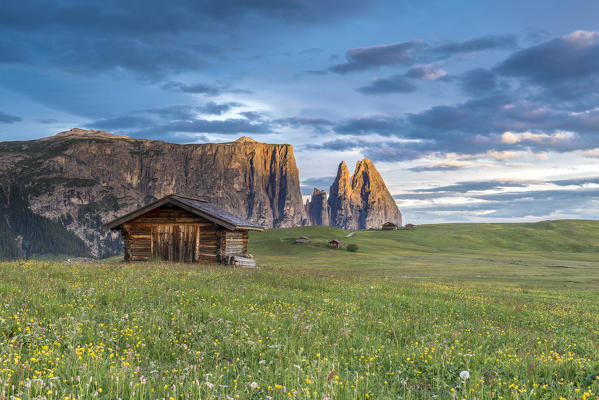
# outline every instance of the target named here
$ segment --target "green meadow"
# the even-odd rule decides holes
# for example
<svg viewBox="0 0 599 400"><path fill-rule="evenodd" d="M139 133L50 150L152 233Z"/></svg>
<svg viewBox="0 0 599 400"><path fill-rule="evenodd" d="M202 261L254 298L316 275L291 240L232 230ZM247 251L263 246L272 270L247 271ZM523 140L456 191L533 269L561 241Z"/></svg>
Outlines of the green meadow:
<svg viewBox="0 0 599 400"><path fill-rule="evenodd" d="M156 263L125 264L116 258L96 263L69 263L58 261L20 261L0 263L0 399L366 399L597 399L599 390L599 221L557 221L532 224L453 224L418 226L412 230L355 232L349 239L345 231L324 227L276 229L250 235L250 246L260 268L255 270L221 266ZM342 249L328 249L330 239L341 239ZM309 236L310 244L294 245L297 236ZM346 251L350 243L358 246L358 252Z"/></svg>

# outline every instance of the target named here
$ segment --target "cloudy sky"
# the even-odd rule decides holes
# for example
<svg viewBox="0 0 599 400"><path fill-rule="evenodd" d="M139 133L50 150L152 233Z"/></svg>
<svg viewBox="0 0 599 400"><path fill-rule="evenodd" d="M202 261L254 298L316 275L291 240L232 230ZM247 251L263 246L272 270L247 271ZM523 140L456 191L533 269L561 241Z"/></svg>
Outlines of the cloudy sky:
<svg viewBox="0 0 599 400"><path fill-rule="evenodd" d="M167 2L158 0L46 1L3 0L0 10L0 140L30 140L77 127L105 130L134 137L185 143L224 142L245 135L267 143L293 143L304 189L329 187L341 159L351 165L363 157L371 158L380 170L408 223L459 221L529 221L564 218L597 218L599 209L599 4L596 0L490 1L405 0L373 1L347 0L179 0Z"/></svg>

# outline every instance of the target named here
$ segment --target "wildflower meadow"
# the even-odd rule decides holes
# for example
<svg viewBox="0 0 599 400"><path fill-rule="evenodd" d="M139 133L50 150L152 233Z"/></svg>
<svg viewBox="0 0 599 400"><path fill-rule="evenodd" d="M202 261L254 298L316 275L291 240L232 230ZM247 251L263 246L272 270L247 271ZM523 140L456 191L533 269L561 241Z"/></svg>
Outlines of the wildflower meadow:
<svg viewBox="0 0 599 400"><path fill-rule="evenodd" d="M533 277L518 285L489 275L469 279L441 278L421 268L419 277L399 277L355 271L326 270L313 265L306 269L266 264L257 270L215 266L151 263L126 264L115 260L98 263L68 263L60 261L20 261L0 263L0 399L366 399L599 399L599 296L590 279L585 285L548 283ZM339 257L368 251L368 243L363 241L357 253L338 250ZM255 238L254 250L270 247ZM586 269L572 271L574 281ZM557 268L546 268L552 275Z"/></svg>

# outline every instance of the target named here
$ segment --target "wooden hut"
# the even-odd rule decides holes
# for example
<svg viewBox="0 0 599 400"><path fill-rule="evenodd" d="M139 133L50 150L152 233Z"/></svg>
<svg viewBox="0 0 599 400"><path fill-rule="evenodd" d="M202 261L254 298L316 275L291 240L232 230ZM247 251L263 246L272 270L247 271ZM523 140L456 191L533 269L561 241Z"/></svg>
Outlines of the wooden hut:
<svg viewBox="0 0 599 400"><path fill-rule="evenodd" d="M414 229L415 227L415 225L413 224L406 224L405 227L407 229Z"/></svg>
<svg viewBox="0 0 599 400"><path fill-rule="evenodd" d="M387 222L382 225L382 230L396 230L398 229L398 225L391 222Z"/></svg>
<svg viewBox="0 0 599 400"><path fill-rule="evenodd" d="M329 242L329 247L335 249L340 248L341 242L338 240L334 239L330 241Z"/></svg>
<svg viewBox="0 0 599 400"><path fill-rule="evenodd" d="M221 209L213 204L201 200L175 195L170 195L103 225L104 230L121 230L124 245L125 261L146 261L152 258L177 262L230 263L236 257L243 257L247 256L248 230L261 231L263 227Z"/></svg>

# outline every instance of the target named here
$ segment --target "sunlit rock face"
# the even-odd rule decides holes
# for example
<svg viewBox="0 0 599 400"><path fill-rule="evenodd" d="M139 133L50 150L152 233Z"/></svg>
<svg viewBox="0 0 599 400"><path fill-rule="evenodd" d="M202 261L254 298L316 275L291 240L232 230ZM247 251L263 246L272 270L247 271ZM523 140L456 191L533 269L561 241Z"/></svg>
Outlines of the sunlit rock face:
<svg viewBox="0 0 599 400"><path fill-rule="evenodd" d="M357 163L354 174L350 178L348 169L343 161L339 166L337 175L331 187L328 202L330 217L330 225L345 229L361 229L380 228L384 222L391 222L401 226L402 222L402 216L393 198L389 192L380 174L370 159L363 159Z"/></svg>

